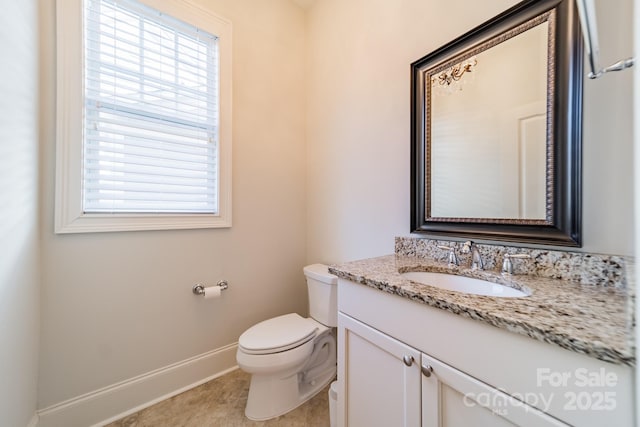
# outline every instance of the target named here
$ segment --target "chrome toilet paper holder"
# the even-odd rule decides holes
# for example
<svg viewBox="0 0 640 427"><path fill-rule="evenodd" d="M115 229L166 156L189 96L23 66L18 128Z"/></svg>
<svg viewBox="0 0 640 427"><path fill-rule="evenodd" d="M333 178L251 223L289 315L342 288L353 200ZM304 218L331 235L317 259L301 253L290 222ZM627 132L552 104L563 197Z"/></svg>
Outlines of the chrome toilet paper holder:
<svg viewBox="0 0 640 427"><path fill-rule="evenodd" d="M205 295L205 286L199 283L195 285L194 285L192 289L193 294L203 296ZM219 287L222 291L228 289L228 282L225 280L219 280L215 286Z"/></svg>

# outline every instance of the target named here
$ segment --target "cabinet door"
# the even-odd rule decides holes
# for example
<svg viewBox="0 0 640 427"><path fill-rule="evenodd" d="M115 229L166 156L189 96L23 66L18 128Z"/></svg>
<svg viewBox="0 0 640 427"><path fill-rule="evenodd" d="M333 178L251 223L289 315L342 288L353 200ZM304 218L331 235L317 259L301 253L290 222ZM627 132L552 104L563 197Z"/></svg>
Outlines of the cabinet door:
<svg viewBox="0 0 640 427"><path fill-rule="evenodd" d="M422 354L422 427L462 427L475 426L492 427L515 426L532 427L569 426L564 423L495 388L488 385L434 358Z"/></svg>
<svg viewBox="0 0 640 427"><path fill-rule="evenodd" d="M339 343L338 348L339 367L338 378L339 384L338 425L348 427L382 427L397 426L414 427L420 425L420 407L421 395L420 372L420 352L340 312L338 322Z"/></svg>

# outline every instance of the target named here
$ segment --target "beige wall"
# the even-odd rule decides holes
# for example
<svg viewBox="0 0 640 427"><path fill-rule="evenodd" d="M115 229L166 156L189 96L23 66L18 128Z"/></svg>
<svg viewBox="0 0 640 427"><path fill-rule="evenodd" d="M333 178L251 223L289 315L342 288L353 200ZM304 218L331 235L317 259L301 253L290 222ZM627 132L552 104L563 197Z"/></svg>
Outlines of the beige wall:
<svg viewBox="0 0 640 427"><path fill-rule="evenodd" d="M0 71L0 195L2 199L0 206L0 426L26 426L35 413L37 392L39 322L38 211L38 105L37 100L38 80L37 33L38 18L35 0L21 1L1 0L0 5L0 56L4 59Z"/></svg>
<svg viewBox="0 0 640 427"><path fill-rule="evenodd" d="M597 80L584 80L584 151L583 200L584 249L588 251L616 254L633 255L634 216L633 159L633 72L629 70L617 73L611 73ZM606 2L595 2L598 16L598 30L601 48L600 66L604 67L633 54L633 0L621 0L615 2L615 7Z"/></svg>
<svg viewBox="0 0 640 427"><path fill-rule="evenodd" d="M334 262L392 253L394 236L409 234L410 133L410 95L409 64L517 2L513 0L470 1L400 0L319 0L308 16L307 144L308 178L308 259ZM616 254L632 254L633 201L632 184L631 73L621 73L596 81L585 81L584 134L584 251ZM599 3L600 29L603 63L631 55L631 0L622 0L614 8Z"/></svg>
<svg viewBox="0 0 640 427"><path fill-rule="evenodd" d="M60 235L53 234L55 115L55 57L54 0L40 1L44 20L42 28L43 66L47 71L43 77L43 154L42 245L43 251L42 344L39 408L45 408L53 404L235 342L242 331L258 321L287 312L307 313L306 290L302 268L305 262L306 220L304 118L304 11L288 0L197 0L200 4L233 23L233 227L229 229ZM190 292L196 281L211 284L224 277L231 285L221 300L203 301Z"/></svg>

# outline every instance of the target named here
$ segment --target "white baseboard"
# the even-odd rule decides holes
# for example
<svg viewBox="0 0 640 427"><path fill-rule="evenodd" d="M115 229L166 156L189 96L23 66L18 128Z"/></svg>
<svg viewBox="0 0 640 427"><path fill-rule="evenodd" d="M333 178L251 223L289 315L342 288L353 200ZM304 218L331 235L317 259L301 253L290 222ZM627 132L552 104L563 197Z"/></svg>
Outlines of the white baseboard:
<svg viewBox="0 0 640 427"><path fill-rule="evenodd" d="M75 427L102 426L201 384L237 368L235 356L237 348L237 342L141 375L85 394L37 411L36 418L37 427ZM28 427L35 427L35 424L30 423Z"/></svg>

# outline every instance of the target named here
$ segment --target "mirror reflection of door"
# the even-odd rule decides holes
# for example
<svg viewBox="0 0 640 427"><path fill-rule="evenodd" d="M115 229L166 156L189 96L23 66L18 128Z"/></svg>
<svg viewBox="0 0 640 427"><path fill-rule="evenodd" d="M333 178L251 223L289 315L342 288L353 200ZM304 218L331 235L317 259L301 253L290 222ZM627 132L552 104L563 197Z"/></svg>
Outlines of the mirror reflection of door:
<svg viewBox="0 0 640 427"><path fill-rule="evenodd" d="M462 57L457 80L450 78L451 69L435 69L430 78L430 124L430 184L427 188L431 209L430 216L436 218L484 218L545 220L547 213L547 192L550 186L547 180L547 93L548 37L549 23L545 21L471 57Z"/></svg>
<svg viewBox="0 0 640 427"><path fill-rule="evenodd" d="M528 116L522 116L517 120L518 134L517 142L519 154L519 166L518 175L519 187L517 197L519 210L517 218L544 219L546 215L545 203L541 203L546 199L546 183L545 174L540 172L546 170L546 124L546 115L544 111L540 114L539 109Z"/></svg>

